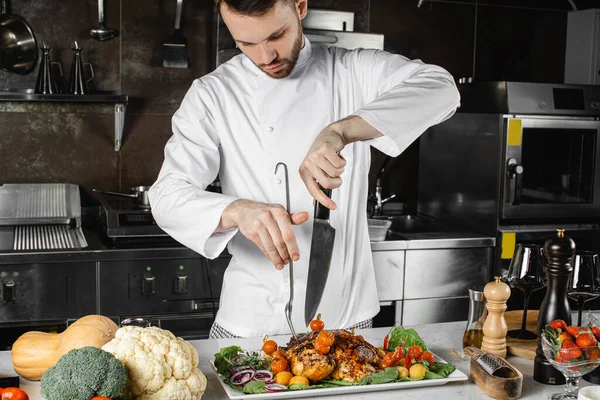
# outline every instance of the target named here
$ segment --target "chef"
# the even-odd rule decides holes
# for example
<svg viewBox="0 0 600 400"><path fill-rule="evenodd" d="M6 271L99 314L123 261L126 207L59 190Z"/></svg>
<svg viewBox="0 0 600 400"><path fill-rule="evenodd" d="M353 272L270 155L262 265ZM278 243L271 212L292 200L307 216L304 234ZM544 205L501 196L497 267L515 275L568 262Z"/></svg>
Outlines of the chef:
<svg viewBox="0 0 600 400"><path fill-rule="evenodd" d="M328 328L370 327L379 307L367 225L367 195L371 145L390 156L397 156L428 128L452 116L459 103L459 95L452 76L442 68L378 50L349 50L314 46L303 34L301 23L307 12L308 0L218 0L217 7L242 54L221 65L214 71L194 81L172 120L173 135L166 145L164 164L149 194L153 215L159 226L175 239L209 259L217 257L227 248L232 257L225 272L219 310L210 337L246 337L290 333L283 310L289 298L289 259L294 260L295 291L292 320L297 331L305 332L304 301L311 243L313 201L319 201L331 210L330 222L336 233L330 272L318 311ZM280 161L289 168L290 214L285 209L286 184L283 169L275 170ZM219 176L222 195L204 190ZM318 183L333 190L331 200L319 188Z"/></svg>

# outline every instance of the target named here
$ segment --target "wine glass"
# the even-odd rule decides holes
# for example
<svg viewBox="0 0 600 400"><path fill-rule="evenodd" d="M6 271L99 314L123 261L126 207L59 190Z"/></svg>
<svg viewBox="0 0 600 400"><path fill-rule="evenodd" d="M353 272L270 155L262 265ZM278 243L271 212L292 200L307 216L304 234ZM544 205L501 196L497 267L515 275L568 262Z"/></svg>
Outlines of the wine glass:
<svg viewBox="0 0 600 400"><path fill-rule="evenodd" d="M528 306L531 293L546 286L546 279L543 260L542 247L534 244L518 244L510 263L506 279L509 286L513 289L517 289L523 292L524 300L523 315L521 329L508 331L507 335L513 338L529 340L537 339L537 334L526 329Z"/></svg>
<svg viewBox="0 0 600 400"><path fill-rule="evenodd" d="M563 392L552 395L550 399L555 400L570 399L574 400L578 399L579 381L582 375L589 373L596 369L600 363L600 349L598 345L587 347L576 347L576 351L572 348L561 348L560 344L555 343L547 337L545 333L542 333L541 343L543 352L549 363L564 375L566 379L566 384ZM578 351L578 357L567 361L560 361L562 357L567 359L571 357L568 353Z"/></svg>
<svg viewBox="0 0 600 400"><path fill-rule="evenodd" d="M578 309L578 321L577 326L581 326L582 322L582 315L584 304L588 301L600 296L598 276L600 267L598 254L590 251L577 251L573 260L573 270L569 277L567 289L567 296L571 299L575 301Z"/></svg>

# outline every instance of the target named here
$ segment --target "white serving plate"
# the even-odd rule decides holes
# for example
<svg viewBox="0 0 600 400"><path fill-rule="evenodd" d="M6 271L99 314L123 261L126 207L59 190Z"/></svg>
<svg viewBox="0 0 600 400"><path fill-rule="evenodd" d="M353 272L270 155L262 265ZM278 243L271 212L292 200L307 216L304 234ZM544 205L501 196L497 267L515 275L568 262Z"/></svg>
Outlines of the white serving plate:
<svg viewBox="0 0 600 400"><path fill-rule="evenodd" d="M246 394L236 391L227 385L223 380L223 376L217 373L212 359L209 363L218 377L221 385L230 399L287 399L349 394L393 390L408 389L422 387L440 386L452 382L464 381L468 380L468 376L456 369L446 378L399 382L366 385L362 386L345 386L305 390L287 391L273 393L251 394ZM434 354L435 361L440 362L446 362L442 359Z"/></svg>

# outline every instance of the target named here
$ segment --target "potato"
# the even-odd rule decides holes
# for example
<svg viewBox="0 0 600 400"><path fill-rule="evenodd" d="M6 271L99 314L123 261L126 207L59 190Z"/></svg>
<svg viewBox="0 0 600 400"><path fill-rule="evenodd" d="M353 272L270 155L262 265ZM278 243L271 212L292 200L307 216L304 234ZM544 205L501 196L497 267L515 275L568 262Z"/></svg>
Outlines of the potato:
<svg viewBox="0 0 600 400"><path fill-rule="evenodd" d="M309 386L309 381L306 377L302 376L294 376L290 379L289 384L290 385L296 384L305 385Z"/></svg>
<svg viewBox="0 0 600 400"><path fill-rule="evenodd" d="M412 379L419 379L424 377L427 370L425 366L421 364L416 364L412 365L409 371L409 377Z"/></svg>
<svg viewBox="0 0 600 400"><path fill-rule="evenodd" d="M274 378L275 383L284 385L288 386L291 379L292 379L293 375L291 372L287 371L280 371L282 372L277 373Z"/></svg>
<svg viewBox="0 0 600 400"><path fill-rule="evenodd" d="M407 368L403 367L399 367L397 368L398 372L398 376L400 380L401 379L408 377L409 373L409 371Z"/></svg>

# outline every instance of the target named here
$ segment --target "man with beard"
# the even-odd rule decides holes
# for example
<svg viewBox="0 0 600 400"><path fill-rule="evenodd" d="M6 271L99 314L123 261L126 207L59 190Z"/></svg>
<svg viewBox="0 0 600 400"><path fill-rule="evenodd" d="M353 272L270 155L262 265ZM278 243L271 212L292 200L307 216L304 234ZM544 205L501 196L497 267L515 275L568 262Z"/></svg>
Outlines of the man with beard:
<svg viewBox="0 0 600 400"><path fill-rule="evenodd" d="M450 117L459 103L459 95L451 75L442 68L377 50L349 50L313 46L302 33L301 21L307 13L307 0L218 0L216 6L242 53L194 82L173 118L173 136L166 145L164 165L149 194L154 216L158 224L176 240L210 259L217 257L227 246L232 258L225 273L218 315L211 331L211 337L246 337L289 332L284 312L289 296L289 260L295 260L295 298L292 319L296 327L304 327L304 302L313 223L306 223L315 200L331 209L330 223L336 230L331 267L319 311L328 328L370 327L379 309L366 217L370 145L392 156L398 155L428 128ZM291 209L289 215L285 209L285 183L281 175L275 177L275 166L283 161L291 172L289 178ZM204 191L219 175L222 194ZM319 185L334 190L330 200L320 189Z"/></svg>

